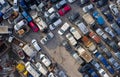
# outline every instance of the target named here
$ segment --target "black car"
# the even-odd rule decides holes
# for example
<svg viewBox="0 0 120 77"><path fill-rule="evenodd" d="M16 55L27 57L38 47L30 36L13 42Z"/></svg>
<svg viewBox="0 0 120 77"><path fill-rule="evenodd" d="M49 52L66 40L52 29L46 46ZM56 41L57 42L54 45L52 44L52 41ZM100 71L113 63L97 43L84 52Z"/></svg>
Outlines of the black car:
<svg viewBox="0 0 120 77"><path fill-rule="evenodd" d="M74 21L80 16L79 13L73 13L73 14L68 17L68 18L71 22Z"/></svg>
<svg viewBox="0 0 120 77"><path fill-rule="evenodd" d="M91 70L91 65L89 64L85 64L85 65L77 70L81 73L83 73L89 70L90 68Z"/></svg>
<svg viewBox="0 0 120 77"><path fill-rule="evenodd" d="M119 51L119 47L118 46L114 41L110 41L108 44L114 51L115 52Z"/></svg>
<svg viewBox="0 0 120 77"><path fill-rule="evenodd" d="M97 7L99 8L107 4L108 2L108 0L100 0L96 2Z"/></svg>
<svg viewBox="0 0 120 77"><path fill-rule="evenodd" d="M110 9L104 8L103 7L102 12L103 14L109 22L113 21L114 19L114 18L109 10Z"/></svg>
<svg viewBox="0 0 120 77"><path fill-rule="evenodd" d="M84 76L82 77L91 77L86 73L81 74Z"/></svg>
<svg viewBox="0 0 120 77"><path fill-rule="evenodd" d="M116 22L119 26L120 28L120 18L119 16L116 20Z"/></svg>
<svg viewBox="0 0 120 77"><path fill-rule="evenodd" d="M56 13L52 13L52 14L45 18L45 19L47 23L47 24L51 24L58 20L59 19L59 15Z"/></svg>
<svg viewBox="0 0 120 77"><path fill-rule="evenodd" d="M51 3L55 3L61 0L50 0Z"/></svg>
<svg viewBox="0 0 120 77"><path fill-rule="evenodd" d="M81 7L85 5L85 4L90 2L90 0L79 0L78 5L82 6Z"/></svg>
<svg viewBox="0 0 120 77"><path fill-rule="evenodd" d="M93 2L97 2L99 0L90 0Z"/></svg>
<svg viewBox="0 0 120 77"><path fill-rule="evenodd" d="M75 53L74 52L72 48L69 43L65 40L62 42L62 46L64 46L67 51L71 54Z"/></svg>

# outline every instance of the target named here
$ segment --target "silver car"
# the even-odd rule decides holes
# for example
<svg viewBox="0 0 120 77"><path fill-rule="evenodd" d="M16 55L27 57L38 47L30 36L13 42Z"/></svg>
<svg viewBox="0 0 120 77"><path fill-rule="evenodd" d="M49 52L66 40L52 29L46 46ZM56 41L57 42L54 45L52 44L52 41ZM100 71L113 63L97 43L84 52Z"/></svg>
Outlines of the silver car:
<svg viewBox="0 0 120 77"><path fill-rule="evenodd" d="M55 35L51 32L50 32L39 41L44 45L48 43L47 42L53 38L54 36Z"/></svg>
<svg viewBox="0 0 120 77"><path fill-rule="evenodd" d="M110 27L106 27L105 30L111 37L115 37L115 35L111 28Z"/></svg>
<svg viewBox="0 0 120 77"><path fill-rule="evenodd" d="M61 1L54 6L56 7L54 8L59 9L67 3L66 0L63 0Z"/></svg>
<svg viewBox="0 0 120 77"><path fill-rule="evenodd" d="M109 7L112 13L116 16L118 16L119 12L118 8L117 8L116 4L110 4Z"/></svg>

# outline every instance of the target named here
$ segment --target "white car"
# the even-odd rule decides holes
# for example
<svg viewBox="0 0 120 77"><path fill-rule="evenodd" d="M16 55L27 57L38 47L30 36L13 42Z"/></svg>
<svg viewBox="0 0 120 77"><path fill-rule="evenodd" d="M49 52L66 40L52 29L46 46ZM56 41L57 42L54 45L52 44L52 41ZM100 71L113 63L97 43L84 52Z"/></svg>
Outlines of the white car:
<svg viewBox="0 0 120 77"><path fill-rule="evenodd" d="M44 45L48 43L47 42L53 38L54 36L55 35L51 32L50 32L39 41Z"/></svg>
<svg viewBox="0 0 120 77"><path fill-rule="evenodd" d="M109 75L102 69L101 69L98 71L101 76L104 77L109 77Z"/></svg>
<svg viewBox="0 0 120 77"><path fill-rule="evenodd" d="M120 10L120 0L117 0L116 2Z"/></svg>
<svg viewBox="0 0 120 77"><path fill-rule="evenodd" d="M45 66L48 67L52 64L51 60L44 54L40 54L40 59Z"/></svg>
<svg viewBox="0 0 120 77"><path fill-rule="evenodd" d="M51 7L48 11L48 13L52 14L54 11L55 13L55 11L54 7Z"/></svg>
<svg viewBox="0 0 120 77"><path fill-rule="evenodd" d="M83 13L84 11L85 13L93 9L94 8L93 4L88 4L90 5L85 6L81 9L83 9Z"/></svg>
<svg viewBox="0 0 120 77"><path fill-rule="evenodd" d="M69 3L72 3L76 1L77 0L68 0Z"/></svg>
<svg viewBox="0 0 120 77"><path fill-rule="evenodd" d="M38 61L35 65L40 72L45 76L47 75L48 71L44 66L41 66L43 65L39 62Z"/></svg>
<svg viewBox="0 0 120 77"><path fill-rule="evenodd" d="M40 52L41 48L38 44L36 39L33 39L31 42L34 47L38 52L39 50Z"/></svg>
<svg viewBox="0 0 120 77"><path fill-rule="evenodd" d="M119 40L118 45L120 48L120 42Z"/></svg>
<svg viewBox="0 0 120 77"><path fill-rule="evenodd" d="M61 35L63 35L70 27L70 26L67 22L65 23L64 23L62 27L61 27L59 31L58 29L58 34Z"/></svg>
<svg viewBox="0 0 120 77"><path fill-rule="evenodd" d="M116 16L118 16L119 12L118 8L117 8L116 4L110 4L109 7L112 13Z"/></svg>
<svg viewBox="0 0 120 77"><path fill-rule="evenodd" d="M18 30L24 26L25 25L27 25L27 21L24 19L20 21L15 25L14 24L14 29L17 30Z"/></svg>
<svg viewBox="0 0 120 77"><path fill-rule="evenodd" d="M46 18L50 16L51 14L55 12L55 10L52 6L49 10L44 12L44 17Z"/></svg>
<svg viewBox="0 0 120 77"><path fill-rule="evenodd" d="M63 20L59 19L58 20L54 22L54 23L49 25L49 29L51 30L55 30L58 26L62 25L62 21Z"/></svg>
<svg viewBox="0 0 120 77"><path fill-rule="evenodd" d="M72 45L74 46L78 43L77 42L73 36L71 35L73 34L68 33L66 36L66 37L69 41L71 44Z"/></svg>
<svg viewBox="0 0 120 77"><path fill-rule="evenodd" d="M40 30L41 31L45 31L43 30L47 29L48 26L47 26L46 22L43 21L42 18L38 17L34 19L35 23L36 23Z"/></svg>
<svg viewBox="0 0 120 77"><path fill-rule="evenodd" d="M48 77L59 77L56 75L52 72L51 71L48 75Z"/></svg>
<svg viewBox="0 0 120 77"><path fill-rule="evenodd" d="M81 36L80 33L73 27L72 28L71 26L70 31L77 41L78 40L82 37Z"/></svg>

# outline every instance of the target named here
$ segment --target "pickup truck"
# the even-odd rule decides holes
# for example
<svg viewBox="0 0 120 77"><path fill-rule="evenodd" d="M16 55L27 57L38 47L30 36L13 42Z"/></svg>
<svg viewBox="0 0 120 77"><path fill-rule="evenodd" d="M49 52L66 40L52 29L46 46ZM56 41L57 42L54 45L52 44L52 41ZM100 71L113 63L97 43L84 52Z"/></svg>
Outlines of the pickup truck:
<svg viewBox="0 0 120 77"><path fill-rule="evenodd" d="M95 44L86 36L83 36L82 39L81 39L85 46L91 51L95 50L96 48Z"/></svg>
<svg viewBox="0 0 120 77"><path fill-rule="evenodd" d="M80 46L76 48L76 49L78 53L85 61L89 63L90 62L94 59L93 58L90 53L85 50L85 49Z"/></svg>

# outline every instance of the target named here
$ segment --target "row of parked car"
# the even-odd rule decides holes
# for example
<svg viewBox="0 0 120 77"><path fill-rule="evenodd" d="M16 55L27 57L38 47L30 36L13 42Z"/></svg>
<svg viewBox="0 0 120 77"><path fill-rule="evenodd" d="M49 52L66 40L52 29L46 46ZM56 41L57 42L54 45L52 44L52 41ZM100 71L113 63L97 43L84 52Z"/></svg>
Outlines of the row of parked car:
<svg viewBox="0 0 120 77"><path fill-rule="evenodd" d="M113 3L109 5L109 7L105 6L106 7L102 9L102 13L111 24L110 26L107 26L106 27L104 18L100 14L98 11L94 11L94 6L93 4L87 5L84 7L83 5L83 12L87 13L86 14L83 17L84 21L89 25L90 25L93 30L93 31L90 31L86 25L85 24L85 23L80 21L80 20L76 18L80 16L78 15L76 15L75 20L73 17L73 21L75 21L71 23L75 24L78 27L84 36L83 36L73 27L71 27L66 21L63 25L58 31L58 34L63 35L66 31L70 29L70 33L66 34L66 39L67 37L68 42L63 41L63 45L70 54L82 65L85 63L86 64L82 67L81 67L79 71L84 74L82 75L85 77L93 76L91 77L101 77L99 76L105 77L109 77L109 74L107 73L113 74L111 75L115 74L116 70L118 73L120 69L119 70L120 65L118 61L119 57L118 56L119 52L119 48L117 44L113 41L109 39L109 35L112 40L115 36L115 39L117 34L119 37L119 32L117 29L119 29L118 19L115 18L117 17L113 17L119 15L119 13L118 9L114 3L113 5ZM92 1L96 3L98 7L101 7L107 4L108 4L108 0L98 0L100 1L93 0L95 1ZM114 59L113 54L111 54L110 50L106 49L108 48L102 44L102 40L109 46L113 49L115 58ZM87 48L93 53L92 54L90 53L85 49L83 47L79 46L79 40L82 41L82 42L85 46ZM92 40L94 40L102 51L96 50L96 48L94 44L89 38L90 36ZM105 68L108 72L106 72L100 65L101 63L103 64ZM100 61L99 62L92 58L94 57L90 55L92 55L93 54L96 59ZM72 49L69 43L74 47L75 47L76 50ZM91 11L93 12L92 15L90 15ZM98 27L99 24L102 28ZM87 2L87 0L86 0L86 4ZM112 11L113 15L111 13ZM66 27L63 26L66 25ZM93 32L94 30L96 32ZM108 60L106 58L107 56ZM99 3L102 2L101 4ZM112 25L115 24L114 26ZM88 13L86 12L90 12ZM117 57L117 61L116 59ZM87 61L87 65L86 63ZM89 8L89 11L88 10ZM115 27L116 25L116 28ZM86 35L88 36L85 36ZM118 41L117 42L118 44Z"/></svg>
<svg viewBox="0 0 120 77"><path fill-rule="evenodd" d="M46 24L46 23L42 17L43 16L38 16L38 12L34 11L33 9L33 13L35 12L35 15L31 15L31 12L30 14L29 9L27 9L29 5L27 5L27 1L25 0L19 0L21 1L15 0L13 5L12 6L8 3L7 2L7 1L4 3L8 4L6 5L4 9L3 4L0 5L2 6L0 10L1 12L1 18L7 20L8 20L9 24L13 25L13 28L16 33L17 33L22 30L24 32L28 26L34 31L32 32L38 32L40 30L42 32L44 32L45 34L49 27L51 29L49 30L54 30L57 26L62 24L62 20L60 19L56 20L58 21L54 20L55 17L57 19L56 15L59 19L59 15L56 13L51 13L50 16L46 17L46 19L51 19L51 23L49 24ZM67 76L64 71L60 71L59 70L58 75L55 75L55 73L51 72L53 68L52 67L52 62L45 54L41 53L39 58L40 60L40 62L36 62L35 64L33 63L34 61L33 58L34 57L38 54L40 50L41 52L41 48L36 39L33 39L31 42L31 43L33 47L32 49L29 45L25 45L22 49L24 51L19 50L18 53L20 58L23 60L26 58L26 54L29 58L30 56L30 61L29 61L25 63L25 67L28 72L33 76L31 77L40 77L42 75L49 77L58 77L58 76L63 77L61 76L67 77ZM54 34L52 32L48 32L40 41L43 45L45 44L54 37ZM51 11L53 9L50 9L50 13ZM52 22L56 21L57 22L53 23ZM0 2L2 2L1 0ZM33 61L32 63L31 61L32 61ZM8 6L8 9L7 7ZM14 8L15 7L17 8ZM4 11L6 12L3 12ZM49 25L51 26L48 26Z"/></svg>

